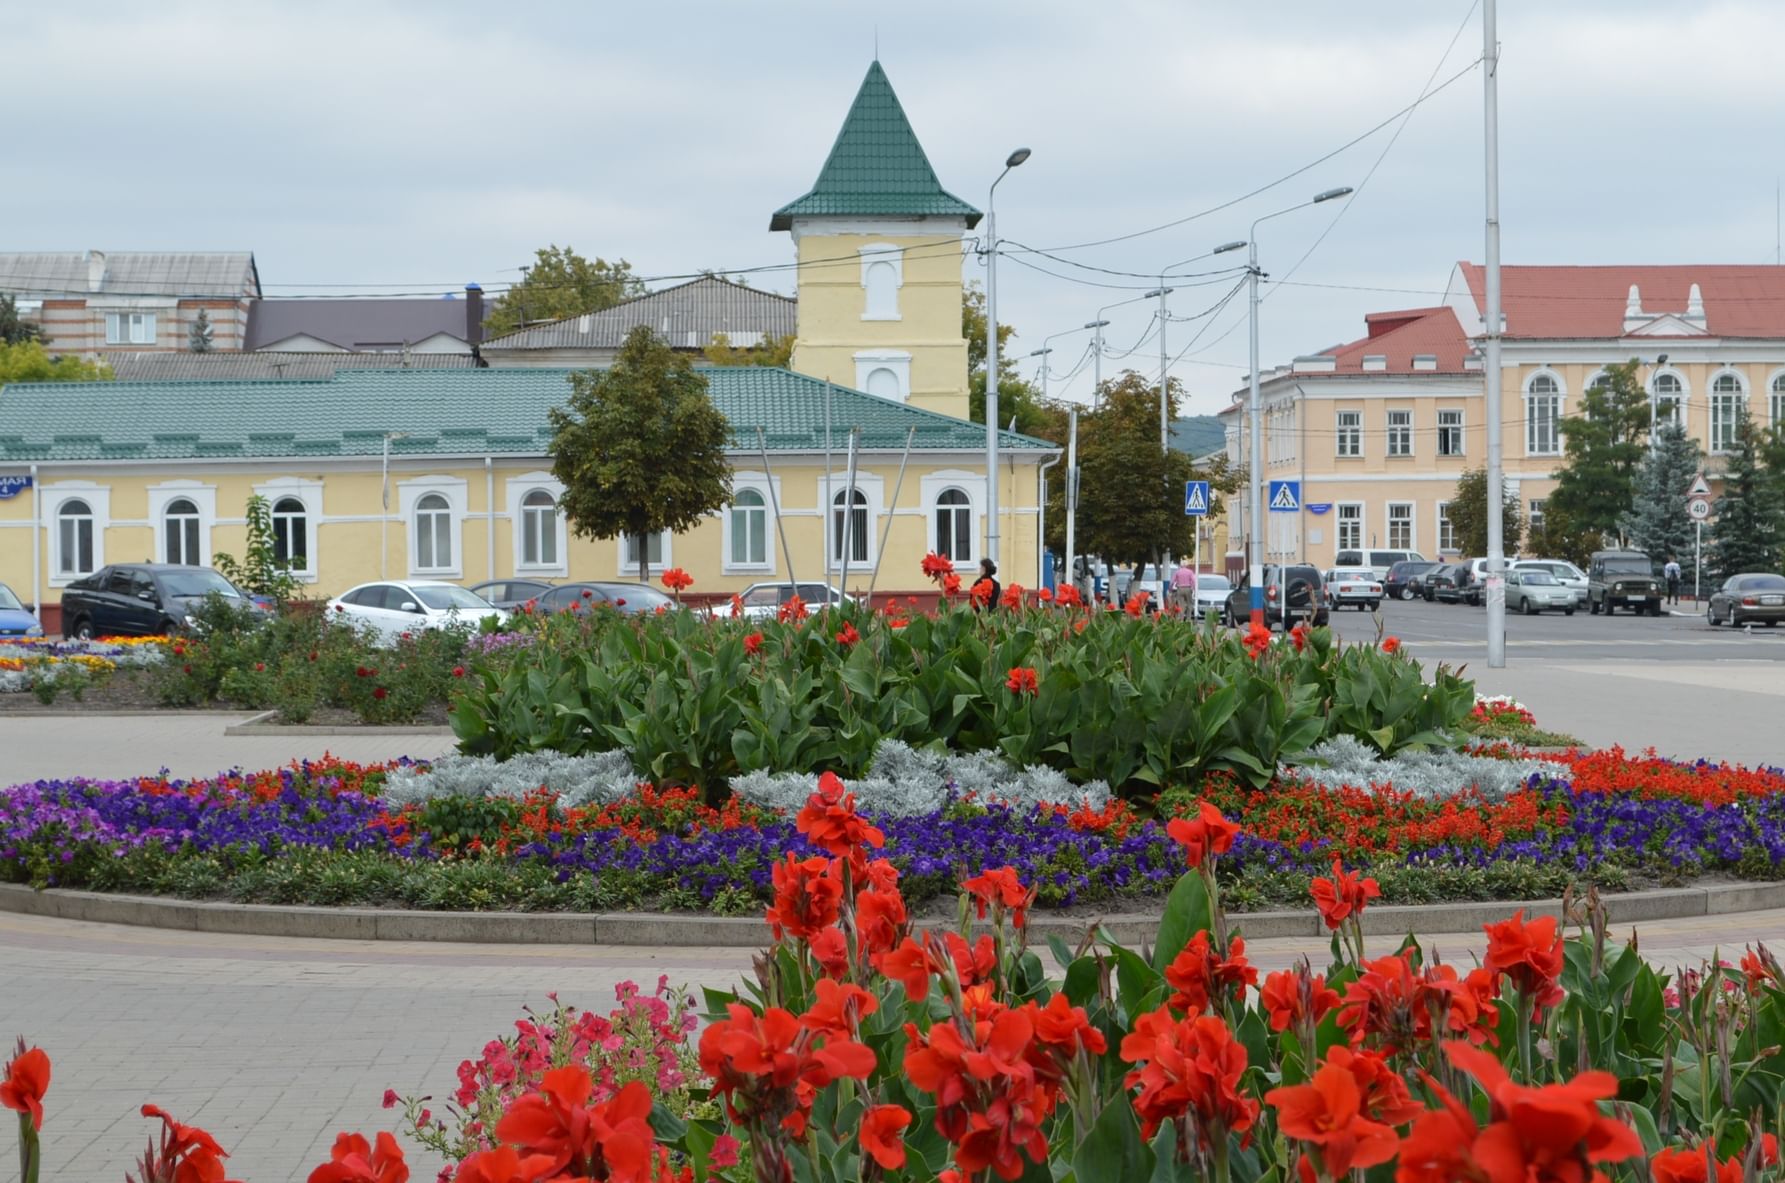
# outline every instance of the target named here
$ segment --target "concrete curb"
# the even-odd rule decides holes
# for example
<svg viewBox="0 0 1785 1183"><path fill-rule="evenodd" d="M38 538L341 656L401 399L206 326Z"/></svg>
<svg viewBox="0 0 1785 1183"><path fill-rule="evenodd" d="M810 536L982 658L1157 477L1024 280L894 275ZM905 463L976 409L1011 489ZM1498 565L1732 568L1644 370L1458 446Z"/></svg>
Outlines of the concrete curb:
<svg viewBox="0 0 1785 1183"><path fill-rule="evenodd" d="M454 735L451 726L417 724L395 725L320 725L276 724L268 721L277 717L279 711L267 710L253 715L241 722L225 728L224 735L228 737L259 736L339 736L343 735L366 736L389 735Z"/></svg>
<svg viewBox="0 0 1785 1183"><path fill-rule="evenodd" d="M135 896L0 884L0 912L188 931L321 939L414 941L492 944L561 944L666 947L758 947L768 944L768 927L762 919L650 913L595 913L434 912L389 909L254 905ZM1613 925L1785 908L1785 883L1738 883L1614 894L1602 897ZM1521 909L1529 916L1561 915L1560 899L1373 907L1364 914L1364 930L1369 935L1472 933ZM1249 939L1320 938L1327 934L1314 911L1239 913L1228 917ZM1156 913L1106 915L1099 922L1124 944L1139 945L1152 940L1159 920ZM1094 920L1036 917L1029 927L1035 944L1054 934L1075 946Z"/></svg>

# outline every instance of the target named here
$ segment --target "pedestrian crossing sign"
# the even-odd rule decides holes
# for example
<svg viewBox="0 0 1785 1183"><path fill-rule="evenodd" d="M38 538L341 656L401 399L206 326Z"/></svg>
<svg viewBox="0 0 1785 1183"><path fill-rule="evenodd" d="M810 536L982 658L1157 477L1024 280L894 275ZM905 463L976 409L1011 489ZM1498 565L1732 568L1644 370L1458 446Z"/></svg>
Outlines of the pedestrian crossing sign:
<svg viewBox="0 0 1785 1183"><path fill-rule="evenodd" d="M1269 482L1268 511L1286 513L1299 512L1301 507L1300 488L1300 480L1274 480Z"/></svg>
<svg viewBox="0 0 1785 1183"><path fill-rule="evenodd" d="M1192 480L1186 482L1185 493L1185 514L1191 516L1205 516L1209 513L1210 483L1205 480Z"/></svg>

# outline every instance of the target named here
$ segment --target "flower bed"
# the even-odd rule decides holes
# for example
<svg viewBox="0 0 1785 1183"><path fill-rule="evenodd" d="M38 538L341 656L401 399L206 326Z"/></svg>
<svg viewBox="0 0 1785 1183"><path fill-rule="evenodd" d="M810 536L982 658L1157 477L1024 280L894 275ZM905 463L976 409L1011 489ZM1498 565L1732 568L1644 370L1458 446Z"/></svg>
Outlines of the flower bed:
<svg viewBox="0 0 1785 1183"><path fill-rule="evenodd" d="M110 637L87 640L51 641L37 638L0 640L0 694L31 692L47 704L65 693L79 701L88 687L102 683L119 669L144 668L160 664L165 658L168 638L161 636L142 637Z"/></svg>
<svg viewBox="0 0 1785 1183"><path fill-rule="evenodd" d="M396 905L436 909L683 909L745 915L771 897L773 867L783 853L812 854L788 813L735 801L709 807L693 790L641 788L623 800L566 807L546 790L515 797L444 796L393 801L383 794L390 768L329 761L196 781L55 781L0 790L0 878L18 882L261 902ZM1539 778L1501 799L1470 788L1443 798L1383 785L1326 786L1286 777L1262 789L1233 777L1210 777L1203 792L1240 823L1243 833L1222 870L1231 903L1246 910L1294 904L1337 855L1377 876L1390 902L1545 897L1582 882L1615 889L1716 873L1759 880L1785 876L1785 771L1680 763L1613 750L1558 757L1567 776ZM1014 865L1045 907L1115 906L1158 898L1177 875L1163 820L1188 809L1189 797L1166 793L1155 816L1117 800L1100 809L1002 804L961 797L930 813L879 820L910 900L918 905L946 897L962 875L989 861Z"/></svg>

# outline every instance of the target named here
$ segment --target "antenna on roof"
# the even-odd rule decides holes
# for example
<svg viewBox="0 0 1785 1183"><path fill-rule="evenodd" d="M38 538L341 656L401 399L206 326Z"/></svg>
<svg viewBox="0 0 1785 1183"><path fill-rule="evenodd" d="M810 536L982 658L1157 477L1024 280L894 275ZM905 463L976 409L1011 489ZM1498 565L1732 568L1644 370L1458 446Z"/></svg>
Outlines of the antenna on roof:
<svg viewBox="0 0 1785 1183"><path fill-rule="evenodd" d="M874 27L874 60L878 61L879 56L878 37L878 27L876 23Z"/></svg>

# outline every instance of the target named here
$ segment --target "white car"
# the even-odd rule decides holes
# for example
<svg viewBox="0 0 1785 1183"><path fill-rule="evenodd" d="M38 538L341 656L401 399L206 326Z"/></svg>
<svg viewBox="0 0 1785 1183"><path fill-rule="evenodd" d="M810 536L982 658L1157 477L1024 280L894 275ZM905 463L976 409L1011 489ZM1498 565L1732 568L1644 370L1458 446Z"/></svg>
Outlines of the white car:
<svg viewBox="0 0 1785 1183"><path fill-rule="evenodd" d="M1577 607L1586 605L1588 598L1588 580L1586 574L1572 563L1561 560L1535 558L1521 559L1510 564L1509 571L1534 570L1546 571L1554 577L1556 582L1570 589L1574 594Z"/></svg>
<svg viewBox="0 0 1785 1183"><path fill-rule="evenodd" d="M453 627L478 628L486 619L500 623L506 615L484 598L462 587L443 581L382 581L360 585L329 601L327 609L332 618L371 629L385 642L394 643L405 634Z"/></svg>
<svg viewBox="0 0 1785 1183"><path fill-rule="evenodd" d="M1232 589L1232 584L1226 576L1212 573L1198 574L1195 590L1196 615L1200 620L1212 611L1218 614L1225 610L1228 597Z"/></svg>
<svg viewBox="0 0 1785 1183"><path fill-rule="evenodd" d="M728 600L715 604L711 611L714 618L732 618L736 613L735 608L741 604L741 615L748 619L776 618L781 608L794 594L795 584L788 582L754 583L744 589L735 600ZM839 589L828 584L800 582L797 586L798 595L809 611L844 602L856 602L856 597L846 595Z"/></svg>
<svg viewBox="0 0 1785 1183"><path fill-rule="evenodd" d="M1352 604L1365 611L1378 610L1384 595L1383 585L1372 569L1358 568L1336 568L1326 572L1324 576L1325 593L1330 606L1334 611Z"/></svg>

